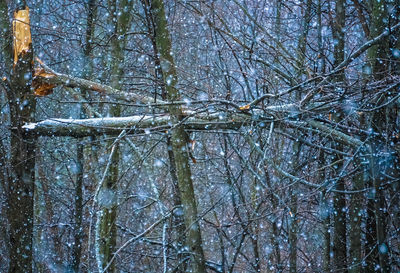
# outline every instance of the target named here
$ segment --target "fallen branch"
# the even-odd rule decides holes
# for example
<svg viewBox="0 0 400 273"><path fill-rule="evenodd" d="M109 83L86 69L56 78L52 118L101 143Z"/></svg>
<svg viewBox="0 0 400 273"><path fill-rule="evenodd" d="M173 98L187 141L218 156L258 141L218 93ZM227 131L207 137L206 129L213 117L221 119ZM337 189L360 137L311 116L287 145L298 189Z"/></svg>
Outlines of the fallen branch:
<svg viewBox="0 0 400 273"><path fill-rule="evenodd" d="M164 132L172 128L171 119L169 115L156 116L150 115L138 115L136 116L81 119L49 119L34 123L30 123L23 126L26 134L44 136L59 136L82 137L105 134L111 136L118 136L122 130L127 130L127 134L138 134L152 132ZM244 114L233 114L226 118L226 113L214 113L212 114L201 114L194 117L188 117L183 124L186 129L201 130L213 130L217 129L230 130L235 130L251 121L251 117Z"/></svg>
<svg viewBox="0 0 400 273"><path fill-rule="evenodd" d="M155 103L154 97L139 94L131 92L126 92L113 88L110 86L92 81L88 80L65 74L60 73L53 70L46 65L38 58L36 60L42 67L46 73L54 75L51 77L45 77L40 74L38 74L35 78L36 81L45 83L53 85L63 85L69 87L76 88L80 88L94 91L98 92L114 97L114 98L130 102L140 102L146 104ZM157 103L161 105L166 103L165 101L159 100L157 98Z"/></svg>
<svg viewBox="0 0 400 273"><path fill-rule="evenodd" d="M82 137L97 135L101 135L118 136L122 130L127 130L127 135L148 133L153 132L165 132L176 126L172 121L169 115L161 115L157 116L149 115L135 115L137 116L119 117L113 117L82 119L49 119L34 123L25 124L22 128L27 135L44 136L59 136ZM213 113L205 112L197 114L191 113L181 121L185 129L190 130L236 130L251 123L258 122L266 124L273 122L277 123L282 122L286 125L295 128L312 129L314 133L330 136L336 141L352 147L359 147L366 144L358 138L348 135L337 129L318 121L310 120L303 122L287 120L279 121L272 117L258 116L259 111L252 115L241 113L235 113L215 112ZM286 111L288 107L278 108L271 109Z"/></svg>

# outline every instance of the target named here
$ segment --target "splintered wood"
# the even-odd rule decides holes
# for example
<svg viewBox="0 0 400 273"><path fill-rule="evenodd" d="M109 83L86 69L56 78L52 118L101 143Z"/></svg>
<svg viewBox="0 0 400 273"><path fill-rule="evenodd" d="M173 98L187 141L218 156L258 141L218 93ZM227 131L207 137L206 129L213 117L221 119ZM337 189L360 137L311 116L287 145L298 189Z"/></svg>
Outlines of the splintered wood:
<svg viewBox="0 0 400 273"><path fill-rule="evenodd" d="M30 26L29 9L27 6L25 9L21 9L14 12L14 18L12 23L13 31L13 39L14 61L14 68L15 68L19 60L23 59L24 55L28 53L32 48L32 43ZM33 77L32 86L34 90L34 94L38 96L44 96L52 93L52 91L55 85L41 81L40 78L50 78L54 76L53 74L47 73L41 68L36 68L33 72Z"/></svg>
<svg viewBox="0 0 400 273"><path fill-rule="evenodd" d="M56 75L49 73L45 72L44 68L40 68L36 67L34 71L34 75L32 85L34 89L34 94L37 96L44 96L48 95L52 93L55 86L55 84L53 84L47 83L43 81L43 78L48 79L52 78Z"/></svg>
<svg viewBox="0 0 400 273"><path fill-rule="evenodd" d="M14 14L14 18L12 23L13 31L13 38L14 60L14 67L17 63L19 58L26 54L31 48L31 43L32 45L30 26L29 12L29 8L27 7L21 10L17 10Z"/></svg>

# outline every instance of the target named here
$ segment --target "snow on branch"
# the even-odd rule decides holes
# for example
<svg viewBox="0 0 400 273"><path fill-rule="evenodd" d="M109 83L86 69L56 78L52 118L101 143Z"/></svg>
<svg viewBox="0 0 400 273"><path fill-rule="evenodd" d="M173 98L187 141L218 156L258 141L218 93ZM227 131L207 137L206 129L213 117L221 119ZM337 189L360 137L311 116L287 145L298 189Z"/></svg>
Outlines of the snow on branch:
<svg viewBox="0 0 400 273"><path fill-rule="evenodd" d="M101 135L118 136L122 130L126 130L128 135L155 132L166 132L179 124L173 124L169 115L161 115L157 116L149 115L135 115L137 116L119 117L113 117L82 119L49 119L34 123L25 124L23 128L26 134L40 136L60 136L83 137L97 135ZM352 147L359 147L366 144L354 136L348 135L337 129L330 126L314 120L309 120L305 122L276 120L271 116L268 117L259 115L260 113L253 114L217 112L211 113L205 112L203 113L192 113L184 118L181 122L185 129L194 130L236 130L255 122L259 122L265 125L271 122L282 122L287 126L297 128L301 125L307 125L314 129L315 133L329 136L339 142ZM281 110L287 110L285 107Z"/></svg>
<svg viewBox="0 0 400 273"><path fill-rule="evenodd" d="M61 136L82 137L105 134L111 136L118 136L122 130L127 130L127 134L136 134L152 132L164 132L177 125L172 123L169 115L156 116L150 115L135 115L137 116L119 117L93 118L89 119L49 119L34 123L29 123L23 126L24 132L30 135L47 136ZM225 113L214 113L210 114L200 114L195 117L187 117L181 121L186 129L199 130L227 130L231 129L235 130L248 123L251 119L247 116L243 114L234 114L227 118Z"/></svg>

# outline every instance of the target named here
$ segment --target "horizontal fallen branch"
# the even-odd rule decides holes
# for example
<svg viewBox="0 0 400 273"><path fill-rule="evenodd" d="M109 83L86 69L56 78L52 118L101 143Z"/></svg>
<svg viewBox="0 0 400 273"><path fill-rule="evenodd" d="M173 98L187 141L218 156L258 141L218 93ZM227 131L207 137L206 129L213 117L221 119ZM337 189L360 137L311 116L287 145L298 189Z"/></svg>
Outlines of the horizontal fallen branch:
<svg viewBox="0 0 400 273"><path fill-rule="evenodd" d="M120 134L122 130L126 130L128 135L156 132L165 132L173 128L178 124L173 124L169 115L135 115L137 116L119 117L113 117L82 119L49 119L34 123L30 123L23 126L26 134L36 136L59 136L82 137L100 135L116 136ZM264 126L273 121L278 123L282 122L287 126L295 128L301 127L312 128L314 133L330 137L336 141L352 147L359 147L366 144L354 136L348 135L337 129L330 126L314 120L310 120L303 122L284 120L279 121L275 120L271 117L260 116L255 114L215 112L213 113L204 112L202 113L192 113L184 118L181 122L185 129L192 130L237 130L252 123L263 123Z"/></svg>
<svg viewBox="0 0 400 273"><path fill-rule="evenodd" d="M174 126L169 115L156 116L148 115L136 115L138 116L118 117L95 118L87 119L49 119L34 123L30 123L23 126L26 134L41 136L59 136L82 137L97 135L103 135L116 136L120 134L122 130L127 130L127 134L137 134L153 132L164 132L170 130ZM234 114L229 117L224 113L214 113L212 114L202 114L195 117L187 117L182 121L183 125L186 129L199 130L236 130L242 126L247 124L251 121L250 117L243 114Z"/></svg>

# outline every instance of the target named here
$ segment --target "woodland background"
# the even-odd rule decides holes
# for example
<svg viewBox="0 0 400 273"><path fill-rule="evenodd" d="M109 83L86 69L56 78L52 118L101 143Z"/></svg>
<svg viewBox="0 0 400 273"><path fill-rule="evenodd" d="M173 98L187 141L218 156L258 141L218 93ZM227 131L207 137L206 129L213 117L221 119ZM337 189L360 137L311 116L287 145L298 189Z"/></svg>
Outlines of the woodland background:
<svg viewBox="0 0 400 273"><path fill-rule="evenodd" d="M20 1L0 0L0 7L0 99L0 272L396 272L400 271L400 206L399 197L400 115L400 1L396 0L264 0L200 1L170 0L44 0ZM32 44L28 52L13 57L12 12L29 7ZM33 94L44 82L52 88L53 93L42 97ZM33 65L43 72L33 72Z"/></svg>

